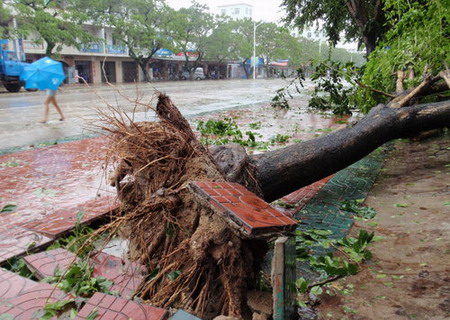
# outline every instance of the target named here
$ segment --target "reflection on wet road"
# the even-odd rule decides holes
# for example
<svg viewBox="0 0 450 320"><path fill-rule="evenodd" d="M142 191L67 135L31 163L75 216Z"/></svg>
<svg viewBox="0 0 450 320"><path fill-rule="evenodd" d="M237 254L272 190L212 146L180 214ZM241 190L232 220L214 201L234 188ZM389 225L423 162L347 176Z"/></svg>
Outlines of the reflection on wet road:
<svg viewBox="0 0 450 320"><path fill-rule="evenodd" d="M45 98L45 92L34 92L4 93L0 94L0 149L13 147L24 146L40 142L91 133L100 125L99 121L98 110L108 111L108 104L114 107L120 106L124 110L131 113L135 110L135 119L139 121L153 121L153 112L144 110L144 107L135 103L137 96L140 102L149 103L154 107L156 102L155 92L159 91L168 94L183 114L188 117L205 113L241 107L251 107L269 103L276 91L287 82L281 79L271 80L262 80L187 81L169 82L148 84L144 83L123 85L115 87L104 85L87 88L83 85L66 86L58 93L57 98L67 119L63 122L58 121L58 117L52 105L50 111L50 121L46 124L38 124L43 115L43 102Z"/></svg>

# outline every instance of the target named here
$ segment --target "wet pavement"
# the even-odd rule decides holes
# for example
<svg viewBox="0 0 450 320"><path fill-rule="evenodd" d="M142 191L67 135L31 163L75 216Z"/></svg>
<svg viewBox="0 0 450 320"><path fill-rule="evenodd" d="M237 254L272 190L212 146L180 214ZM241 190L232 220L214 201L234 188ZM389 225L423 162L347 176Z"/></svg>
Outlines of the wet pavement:
<svg viewBox="0 0 450 320"><path fill-rule="evenodd" d="M115 189L106 185L104 168L106 152L104 138L93 138L88 140L81 140L58 145L24 151L0 156L0 216L0 245L3 249L0 253L0 265L13 256L24 254L28 251L37 250L40 245L48 245L50 241L70 231L75 225L79 218L81 223L89 223L106 215L118 206L115 201Z"/></svg>
<svg viewBox="0 0 450 320"><path fill-rule="evenodd" d="M138 121L152 121L154 117L153 112L147 112L145 107L136 102L136 100L154 107L156 102L155 92L159 91L168 94L184 116L188 117L235 108L269 103L277 90L285 85L286 81L279 79L259 79L255 80L224 80L182 81L151 83L121 84L114 87L106 85L96 85L90 88L83 85L63 86L62 92L58 93L57 99L66 117L66 121L60 121L54 108L50 106L50 120L45 125L37 122L43 118L43 102L45 98L45 92L0 93L0 149L27 146L74 136L96 134L102 123L99 116L99 112L109 112L111 107L119 106ZM294 97L299 95L293 92Z"/></svg>
<svg viewBox="0 0 450 320"><path fill-rule="evenodd" d="M43 96L39 93L0 94L0 120L3 125L0 134L0 170L0 240L0 265L12 257L26 255L43 249L56 239L70 231L80 219L85 224L108 215L116 206L114 189L106 185L104 168L107 149L105 136L43 146L39 148L28 146L43 141L74 139L93 131L85 131L100 124L94 106L103 102L88 89L72 87L59 96L61 104L66 104L67 121L52 120L47 124L37 124ZM206 118L201 114L222 110L213 116L218 118L231 117L246 129L253 123L260 123L254 131L258 133L258 139L267 140L278 134L289 135L289 143L313 138L346 125L338 119L317 114L310 114L305 111L305 101L301 99L297 102L301 108L284 111L274 111L267 105L273 93L282 83L278 80L259 80L255 82L243 81L205 82L195 82L197 90L187 95L186 90L193 90L194 82L179 82L167 85L166 90L185 116L191 117L191 124L195 127L196 119ZM0 296L0 302L7 300L13 307L7 312L18 312L19 316L29 315L30 308L35 311L44 305L39 302L24 309L22 302L30 298L40 301L49 297L46 287L40 293L28 281L20 279L12 281L10 275L0 272L1 287L7 283L16 283L10 289L17 294L7 298ZM141 277L125 276L121 259L103 254L92 261L97 267L97 273L115 281L115 288L126 297L135 289ZM94 308L100 308L105 315L126 316L123 310L145 310L140 305L132 305L126 300L95 294L79 317L83 318ZM328 181L329 177L283 198L284 202L295 205L295 210L284 210L291 216L304 206ZM97 89L119 104L119 95L113 88L103 87ZM135 120L153 120L153 112L135 112ZM141 91L149 85L126 86L126 92L136 94L136 87ZM5 148L20 147L23 151L5 154ZM109 310L106 302L124 307L119 310ZM29 119L19 115L17 107L29 113ZM154 311L156 319L164 316L166 310ZM49 257L57 261L63 256L71 257L65 253ZM36 259L29 258L29 264L37 270ZM249 223L245 211L236 213ZM55 265L42 271L42 275L51 273ZM278 212L275 219L294 221L287 217L280 217ZM268 226L264 225L250 225L249 230ZM145 311L141 319L154 319ZM280 147L285 144L270 144L269 149ZM130 103L124 107L131 112L134 104ZM252 198L251 204L254 208L257 200ZM153 87L147 94L151 96L154 91ZM38 253L44 255L49 258L48 253ZM71 109L67 109L69 104L73 104Z"/></svg>

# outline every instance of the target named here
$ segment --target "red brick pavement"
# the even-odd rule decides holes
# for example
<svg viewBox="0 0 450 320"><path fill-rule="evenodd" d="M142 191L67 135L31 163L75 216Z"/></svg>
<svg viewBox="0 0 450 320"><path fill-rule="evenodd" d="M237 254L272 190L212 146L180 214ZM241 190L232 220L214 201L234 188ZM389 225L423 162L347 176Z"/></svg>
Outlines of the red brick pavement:
<svg viewBox="0 0 450 320"><path fill-rule="evenodd" d="M35 272L36 278L41 279L54 275L57 268L62 271L67 269L70 265L76 261L76 255L62 248L54 249L53 250L45 251L32 255L23 258L31 271Z"/></svg>
<svg viewBox="0 0 450 320"><path fill-rule="evenodd" d="M81 210L84 214L82 222L89 222L106 214L116 208L115 197L115 191L112 187L106 186L104 168L106 153L105 138L101 137L70 142L38 149L34 149L0 156L0 209L9 203L17 206L12 213L4 213L0 215L0 226L22 232L24 235L15 240L14 249L7 249L11 242L11 232L0 231L0 264L12 256L23 254L28 250L27 245L34 240L24 239L28 234L32 237L38 232L52 238L58 237L62 234L71 230L75 226L77 213ZM48 238L42 237L42 241L35 242L46 242Z"/></svg>
<svg viewBox="0 0 450 320"><path fill-rule="evenodd" d="M14 273L1 268L0 269L0 302L16 297L26 291L38 285L38 283L34 281L24 277L18 275Z"/></svg>
<svg viewBox="0 0 450 320"><path fill-rule="evenodd" d="M22 292L13 298L7 299L0 304L0 315L7 319L6 316L12 316L13 319L18 320L29 320L41 318L43 307L47 304L67 299L68 295L58 289L56 289L50 285L45 283L40 283L31 288Z"/></svg>
<svg viewBox="0 0 450 320"><path fill-rule="evenodd" d="M113 282L113 286L109 289L118 293L120 297L129 298L135 293L144 278L143 274L145 274L145 268L139 264L122 259L114 256L100 252L91 258L91 263L94 267L93 274L94 277L102 276Z"/></svg>
<svg viewBox="0 0 450 320"><path fill-rule="evenodd" d="M163 309L150 306L149 305L139 304L135 302L101 293L95 293L88 301L84 307L80 311L75 319L87 319L88 316L94 312L97 312L96 320L102 319L105 320L127 320L131 319L136 320L160 320L165 319L167 315L167 311Z"/></svg>
<svg viewBox="0 0 450 320"><path fill-rule="evenodd" d="M297 225L297 221L287 216L275 209L269 204L241 185L236 183L222 182L192 182L191 185L196 192L207 199L218 210L222 212L238 225L242 227L249 235L258 235L293 229Z"/></svg>
<svg viewBox="0 0 450 320"><path fill-rule="evenodd" d="M331 175L312 184L295 191L288 195L280 199L283 202L293 207L287 208L279 206L274 206L279 210L292 218L298 212L306 205L308 201L312 199L319 191L334 175Z"/></svg>

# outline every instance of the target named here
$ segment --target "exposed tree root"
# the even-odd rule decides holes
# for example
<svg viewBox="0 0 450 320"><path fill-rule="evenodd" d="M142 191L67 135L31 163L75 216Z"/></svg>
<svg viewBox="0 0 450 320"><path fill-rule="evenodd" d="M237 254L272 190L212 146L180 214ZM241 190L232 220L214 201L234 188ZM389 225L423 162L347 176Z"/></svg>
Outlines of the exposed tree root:
<svg viewBox="0 0 450 320"><path fill-rule="evenodd" d="M112 230L120 229L122 234L130 240L130 257L146 265L149 275L137 294L156 306L184 308L206 319L222 314L243 318L246 311L244 297L249 284L258 272L257 268L266 250L266 243L242 239L239 234L231 229L225 219L197 201L187 185L192 181L224 181L210 155L195 137L187 122L173 105L167 96L160 94L156 111L161 121L152 123L136 123L113 117L108 118L108 125L105 129L111 133L110 157L109 162L118 164L110 182L117 187L121 204L120 216L106 227Z"/></svg>

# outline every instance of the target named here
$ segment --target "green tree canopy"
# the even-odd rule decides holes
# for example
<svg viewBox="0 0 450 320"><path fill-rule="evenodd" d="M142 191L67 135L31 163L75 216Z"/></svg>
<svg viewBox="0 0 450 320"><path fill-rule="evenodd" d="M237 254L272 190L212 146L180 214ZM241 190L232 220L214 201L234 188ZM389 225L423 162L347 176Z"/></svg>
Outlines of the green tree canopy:
<svg viewBox="0 0 450 320"><path fill-rule="evenodd" d="M387 32L385 39L370 56L362 78L363 83L371 87L387 92L395 91L396 78L392 76L399 70L412 72L406 85L410 87L418 85L428 75L433 77L446 68L445 63L450 62L450 2L446 0L434 0L424 4L420 1L395 0L385 0L385 9L387 13L388 22L394 26ZM359 93L361 97L359 101L366 109L380 102L385 102L387 97L375 93L369 90L362 88Z"/></svg>
<svg viewBox="0 0 450 320"><path fill-rule="evenodd" d="M8 9L6 8L5 8L3 0L0 0L0 38L1 38L5 37L7 32L6 31L10 17L10 13Z"/></svg>
<svg viewBox="0 0 450 320"><path fill-rule="evenodd" d="M176 49L180 52L184 54L185 60L184 67L189 72L192 80L194 71L199 65L205 55L209 36L214 27L215 22L213 16L208 12L208 7L193 1L191 6L188 8L182 8L178 10L175 16L171 21L170 26L170 32Z"/></svg>
<svg viewBox="0 0 450 320"><path fill-rule="evenodd" d="M96 38L83 29L83 24L87 21L88 17L79 10L76 1L67 0L63 2L56 0L11 0L11 3L14 7L17 14L18 28L17 32L19 37L23 37L32 35L36 43L46 43L46 55L51 56L61 51L64 45L79 48L84 44L95 40Z"/></svg>
<svg viewBox="0 0 450 320"><path fill-rule="evenodd" d="M330 42L335 46L341 38L341 33L344 33L345 39L349 41L355 41L363 42L366 48L366 53L370 54L375 48L377 41L382 38L388 28L385 15L383 9L383 0L282 0L287 13L285 21L293 24L301 29L308 26L312 26L320 20Z"/></svg>
<svg viewBox="0 0 450 320"><path fill-rule="evenodd" d="M239 48L244 41L243 36L236 31L239 25L239 21L231 20L225 17L217 17L215 27L207 38L205 48L205 58L211 60L221 63L225 60L236 60L240 58L239 52L240 52Z"/></svg>
<svg viewBox="0 0 450 320"><path fill-rule="evenodd" d="M131 0L125 1L105 0L94 2L84 2L83 7L88 13L92 20L102 26L107 26L111 28L113 33L113 38L119 43L127 46L129 56L137 62L143 72L146 81L150 80L147 68L149 61L158 50L162 48L171 48L172 42L169 36L167 27L171 19L174 15L174 11L168 6L164 0Z"/></svg>

